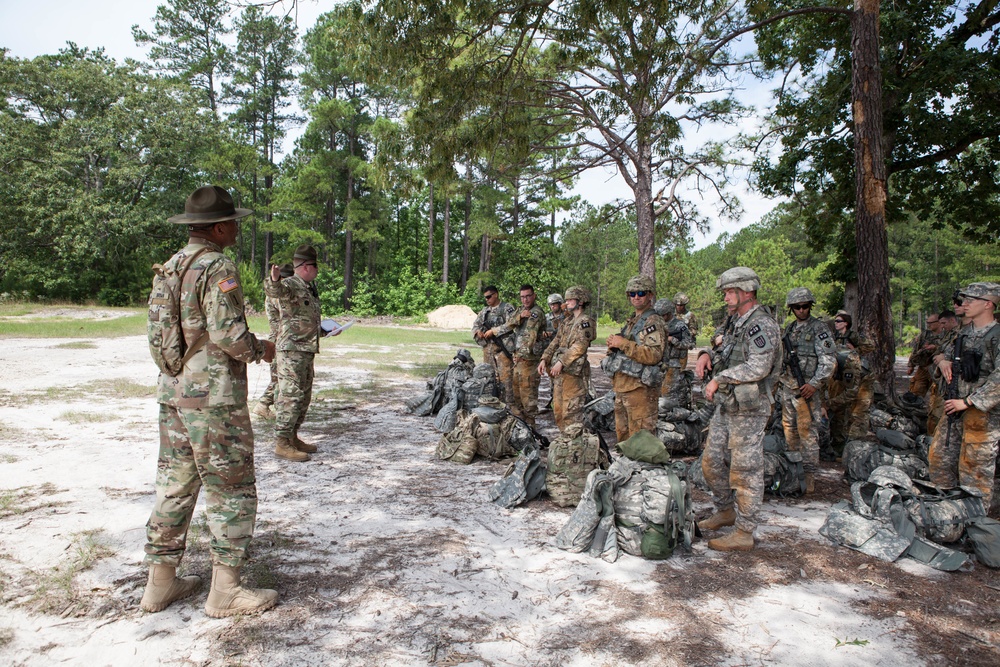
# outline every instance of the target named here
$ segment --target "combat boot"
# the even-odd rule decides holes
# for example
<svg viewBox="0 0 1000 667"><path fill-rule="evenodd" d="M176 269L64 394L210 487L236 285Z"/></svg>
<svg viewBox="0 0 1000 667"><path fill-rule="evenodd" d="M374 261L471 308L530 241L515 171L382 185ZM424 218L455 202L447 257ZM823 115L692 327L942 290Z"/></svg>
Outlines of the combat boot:
<svg viewBox="0 0 1000 667"><path fill-rule="evenodd" d="M255 406L252 412L255 415L264 419L270 420L276 418L272 406L258 402Z"/></svg>
<svg viewBox="0 0 1000 667"><path fill-rule="evenodd" d="M755 540L752 532L737 529L722 537L709 540L707 546L711 549L718 551L748 551L753 549L755 545Z"/></svg>
<svg viewBox="0 0 1000 667"><path fill-rule="evenodd" d="M235 567L220 565L214 565L210 592L207 599L205 609L207 615L213 618L223 618L243 614L251 614L264 611L271 608L277 603L278 595L277 591L270 589L260 589L244 588L239 585L240 569Z"/></svg>
<svg viewBox="0 0 1000 667"><path fill-rule="evenodd" d="M163 610L173 602L190 596L200 589L202 582L200 577L196 575L191 575L180 578L176 578L176 567L158 564L151 564L149 571L149 577L140 604L141 608L145 611L155 613Z"/></svg>
<svg viewBox="0 0 1000 667"><path fill-rule="evenodd" d="M804 474L805 489L804 494L812 494L815 489L815 484L814 473L808 472Z"/></svg>
<svg viewBox="0 0 1000 667"><path fill-rule="evenodd" d="M318 448L315 445L304 442L299 437L297 433L295 433L292 440L293 446L298 452L313 453L318 452Z"/></svg>
<svg viewBox="0 0 1000 667"><path fill-rule="evenodd" d="M725 510L720 511L697 523L699 529L703 531L713 531L718 530L724 527L735 525L736 519L736 513L734 507L730 507Z"/></svg>
<svg viewBox="0 0 1000 667"><path fill-rule="evenodd" d="M292 441L286 437L277 437L276 442L275 455L280 458L298 462L308 461L310 458L307 453L299 451L292 445Z"/></svg>

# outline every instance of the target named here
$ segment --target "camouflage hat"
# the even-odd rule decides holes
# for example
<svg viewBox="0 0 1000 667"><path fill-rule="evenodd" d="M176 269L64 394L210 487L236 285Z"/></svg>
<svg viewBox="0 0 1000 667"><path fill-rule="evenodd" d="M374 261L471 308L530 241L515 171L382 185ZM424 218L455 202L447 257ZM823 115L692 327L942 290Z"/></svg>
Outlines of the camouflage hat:
<svg viewBox="0 0 1000 667"><path fill-rule="evenodd" d="M629 279L626 286L626 291L640 291L651 292L655 291L655 285L653 279L644 275L636 275Z"/></svg>
<svg viewBox="0 0 1000 667"><path fill-rule="evenodd" d="M564 302L563 297L557 293L552 293L547 298L547 304L549 305L560 304Z"/></svg>
<svg viewBox="0 0 1000 667"><path fill-rule="evenodd" d="M808 303L815 303L815 298L809 289L804 287L798 287L790 290L787 295L785 306L790 306L795 304Z"/></svg>
<svg viewBox="0 0 1000 667"><path fill-rule="evenodd" d="M723 290L730 288L739 289L748 292L757 292L760 288L760 282L759 278L754 270L747 267L734 267L722 273L717 280L716 289Z"/></svg>
<svg viewBox="0 0 1000 667"><path fill-rule="evenodd" d="M574 299L583 304L589 304L592 298L589 290L581 286L572 286L566 290L565 296L566 300Z"/></svg>
<svg viewBox="0 0 1000 667"><path fill-rule="evenodd" d="M317 259L317 253L314 247L307 244L302 244L295 249L293 256L293 261L305 263L316 263Z"/></svg>
<svg viewBox="0 0 1000 667"><path fill-rule="evenodd" d="M218 186L203 186L194 191L186 200L184 213L170 217L167 221L175 224L198 225L237 220L253 213L252 209L236 208L229 192Z"/></svg>
<svg viewBox="0 0 1000 667"><path fill-rule="evenodd" d="M672 302L676 305L687 305L690 301L689 297L683 292L679 292L674 295Z"/></svg>
<svg viewBox="0 0 1000 667"><path fill-rule="evenodd" d="M294 273L293 265L290 263L284 263L279 266L279 274L282 279L286 278L291 277Z"/></svg>
<svg viewBox="0 0 1000 667"><path fill-rule="evenodd" d="M660 298L654 304L654 310L658 315L663 316L672 315L674 311L674 302L666 298Z"/></svg>
<svg viewBox="0 0 1000 667"><path fill-rule="evenodd" d="M909 476L902 469L889 465L883 465L874 469L869 476L868 482L882 486L894 487L910 491L913 491L913 484Z"/></svg>
<svg viewBox="0 0 1000 667"><path fill-rule="evenodd" d="M968 297L987 300L995 304L1000 303L1000 284L988 282L976 282L959 291L959 295L963 297Z"/></svg>
<svg viewBox="0 0 1000 667"><path fill-rule="evenodd" d="M473 360L471 355L467 349L460 348L454 357L464 362L470 362Z"/></svg>

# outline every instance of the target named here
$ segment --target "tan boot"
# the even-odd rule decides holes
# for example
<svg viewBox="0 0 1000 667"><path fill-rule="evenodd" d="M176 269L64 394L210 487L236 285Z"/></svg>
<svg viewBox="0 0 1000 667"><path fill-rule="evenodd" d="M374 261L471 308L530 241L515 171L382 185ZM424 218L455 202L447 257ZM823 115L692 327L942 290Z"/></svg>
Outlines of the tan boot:
<svg viewBox="0 0 1000 667"><path fill-rule="evenodd" d="M275 418L275 414L271 406L258 402L255 406L252 412L255 415L263 419L272 420Z"/></svg>
<svg viewBox="0 0 1000 667"><path fill-rule="evenodd" d="M707 546L711 549L719 551L748 551L753 549L755 545L754 537L752 532L737 529L722 537L713 539L708 541Z"/></svg>
<svg viewBox="0 0 1000 667"><path fill-rule="evenodd" d="M276 444L275 453L277 457L293 461L300 462L308 461L310 458L308 454L297 450L292 444L291 439L284 437L277 437Z"/></svg>
<svg viewBox="0 0 1000 667"><path fill-rule="evenodd" d="M300 452L310 453L314 453L318 451L318 449L315 445L307 443L301 440L296 433L293 436L293 445L296 450Z"/></svg>
<svg viewBox="0 0 1000 667"><path fill-rule="evenodd" d="M724 527L735 525L736 519L736 513L734 508L730 507L725 510L720 511L701 521L696 525L703 531L713 531L718 530Z"/></svg>
<svg viewBox="0 0 1000 667"><path fill-rule="evenodd" d="M278 595L277 591L269 589L258 589L244 588L239 585L240 573L239 568L214 564L210 592L207 599L205 609L207 615L214 618L221 618L243 614L251 614L264 611L271 608L277 603Z"/></svg>
<svg viewBox="0 0 1000 667"><path fill-rule="evenodd" d="M815 489L815 484L814 473L808 472L804 474L805 488L805 494L812 494Z"/></svg>
<svg viewBox="0 0 1000 667"><path fill-rule="evenodd" d="M149 577L140 604L141 608L145 611L154 613L164 610L173 602L190 596L199 590L202 584L201 577L194 575L187 576L180 578L176 578L176 568L170 566L158 564L151 564L149 571Z"/></svg>

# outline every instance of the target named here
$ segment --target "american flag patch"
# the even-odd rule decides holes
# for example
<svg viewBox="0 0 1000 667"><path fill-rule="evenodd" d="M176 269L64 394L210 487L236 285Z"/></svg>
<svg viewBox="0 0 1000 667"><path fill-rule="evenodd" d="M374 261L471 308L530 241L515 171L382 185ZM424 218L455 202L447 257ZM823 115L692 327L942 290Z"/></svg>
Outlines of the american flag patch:
<svg viewBox="0 0 1000 667"><path fill-rule="evenodd" d="M231 276L219 281L218 285L220 289L223 293L227 293L237 288L238 284L235 277Z"/></svg>

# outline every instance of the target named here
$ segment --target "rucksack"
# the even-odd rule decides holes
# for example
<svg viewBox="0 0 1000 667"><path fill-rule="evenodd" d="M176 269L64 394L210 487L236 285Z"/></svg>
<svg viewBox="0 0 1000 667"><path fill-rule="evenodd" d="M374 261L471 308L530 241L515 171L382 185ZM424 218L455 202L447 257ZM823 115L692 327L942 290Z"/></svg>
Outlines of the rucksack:
<svg viewBox="0 0 1000 667"><path fill-rule="evenodd" d="M152 268L154 273L148 304L147 336L150 354L162 373L174 377L181 373L186 363L208 341L208 332L203 330L191 346L187 347L181 321L182 287L193 287L202 270L188 271L198 257L211 248L204 246L186 258L172 270L161 264L154 264Z"/></svg>
<svg viewBox="0 0 1000 667"><path fill-rule="evenodd" d="M967 537L976 555L978 561L991 568L1000 568L1000 522L984 516L971 518L966 527Z"/></svg>
<svg viewBox="0 0 1000 667"><path fill-rule="evenodd" d="M633 461L622 455L608 470L615 482L614 505L619 548L630 554L656 560L669 558L678 545L690 546L694 531L693 510L688 486L685 478L686 464L679 462L669 465L662 465Z"/></svg>
<svg viewBox="0 0 1000 667"><path fill-rule="evenodd" d="M517 458L506 470L503 477L494 484L488 491L491 501L503 508L510 509L537 497L545 489L546 467L542 461L537 447L533 445L527 445L520 453Z"/></svg>
<svg viewBox="0 0 1000 667"><path fill-rule="evenodd" d="M911 478L926 478L928 474L927 464L916 454L916 449L908 450L901 450L890 446L884 442L875 442L867 440L851 440L844 447L843 458L845 476L849 482L866 481L874 470L883 465L890 465L901 469Z"/></svg>
<svg viewBox="0 0 1000 667"><path fill-rule="evenodd" d="M793 451L785 451L778 453L765 450L763 454L764 472L764 491L769 494L781 497L803 494L806 490L805 475L801 452Z"/></svg>
<svg viewBox="0 0 1000 667"><path fill-rule="evenodd" d="M615 562L619 555L615 522L614 487L615 482L608 470L593 470L588 476L580 501L569 520L558 533L555 539L555 544L558 548L575 553L586 551L593 557L599 557L609 562Z"/></svg>
<svg viewBox="0 0 1000 667"><path fill-rule="evenodd" d="M581 425L575 424L566 428L566 432L550 443L547 463L546 488L549 495L556 504L562 507L572 506L577 504L585 487L587 478L591 471L602 467L602 452L599 439L596 435L586 432Z"/></svg>

